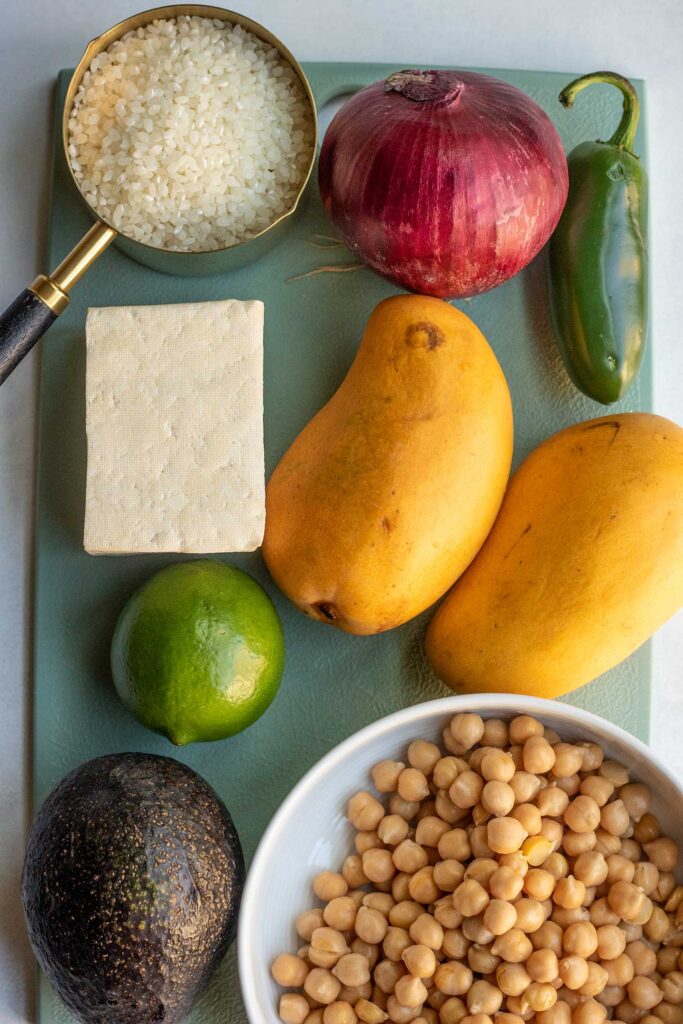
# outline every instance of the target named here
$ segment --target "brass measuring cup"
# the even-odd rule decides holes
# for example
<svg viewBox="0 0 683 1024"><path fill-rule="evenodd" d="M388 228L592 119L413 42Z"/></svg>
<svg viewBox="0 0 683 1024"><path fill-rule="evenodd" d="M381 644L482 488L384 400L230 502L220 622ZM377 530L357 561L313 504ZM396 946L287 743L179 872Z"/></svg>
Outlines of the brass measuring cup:
<svg viewBox="0 0 683 1024"><path fill-rule="evenodd" d="M66 95L62 119L62 147L74 186L95 222L93 226L50 275L40 274L0 316L0 385L67 306L71 289L103 251L113 242L129 256L141 263L166 273L193 276L216 274L239 268L264 254L280 239L297 207L311 175L317 147L317 115L314 97L302 68L281 41L260 24L245 16L222 8L198 4L181 4L151 9L129 17L90 42L72 76ZM68 152L69 120L75 97L83 76L96 55L127 33L158 19L170 19L183 15L197 16L222 20L242 27L274 47L289 64L300 80L310 106L313 128L313 142L310 161L298 193L287 211L256 235L228 247L207 251L175 251L153 247L128 237L113 226L87 202L73 173Z"/></svg>

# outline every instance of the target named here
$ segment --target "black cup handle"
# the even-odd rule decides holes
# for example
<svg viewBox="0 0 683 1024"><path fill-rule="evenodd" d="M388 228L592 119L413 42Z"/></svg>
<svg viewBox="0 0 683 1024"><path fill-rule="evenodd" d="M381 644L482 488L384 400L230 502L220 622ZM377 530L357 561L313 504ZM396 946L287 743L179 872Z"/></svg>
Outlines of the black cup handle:
<svg viewBox="0 0 683 1024"><path fill-rule="evenodd" d="M0 316L0 384L4 381L56 319L57 315L47 304L29 289L25 289L18 297Z"/></svg>

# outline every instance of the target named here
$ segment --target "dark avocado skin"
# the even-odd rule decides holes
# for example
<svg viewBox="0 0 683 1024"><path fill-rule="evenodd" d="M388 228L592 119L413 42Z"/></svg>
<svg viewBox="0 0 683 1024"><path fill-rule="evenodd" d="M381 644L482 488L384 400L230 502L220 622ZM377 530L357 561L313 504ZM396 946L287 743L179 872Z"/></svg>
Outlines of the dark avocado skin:
<svg viewBox="0 0 683 1024"><path fill-rule="evenodd" d="M63 1002L82 1024L180 1024L223 957L234 934L244 879L244 861L239 839L227 809L211 787L191 769L171 758L128 752L90 760L61 781L45 801L30 830L22 878L22 896L28 933L37 959Z"/></svg>

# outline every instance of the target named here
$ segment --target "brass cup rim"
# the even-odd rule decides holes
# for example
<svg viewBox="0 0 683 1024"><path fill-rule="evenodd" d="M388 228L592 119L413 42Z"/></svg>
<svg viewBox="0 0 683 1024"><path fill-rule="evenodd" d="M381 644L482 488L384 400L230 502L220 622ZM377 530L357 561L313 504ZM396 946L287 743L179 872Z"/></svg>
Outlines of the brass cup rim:
<svg viewBox="0 0 683 1024"><path fill-rule="evenodd" d="M295 213L309 182L316 160L318 135L317 110L312 90L302 67L284 43L264 26L249 17L224 8L201 4L178 4L148 9L126 18L90 41L72 75L67 89L62 116L62 147L69 174L79 196L93 217L112 231L133 244L154 252L160 252L170 257L205 256L228 252L255 241L271 231ZM275 48L287 62L300 80L310 107L313 127L313 142L308 167L293 202L287 210L257 233L230 245L215 249L187 250L174 250L151 245L133 238L114 226L87 201L74 174L68 149L69 143L68 124L76 93L85 73L95 56L105 50L115 41L130 31L156 20L168 20L186 15L216 19L240 26Z"/></svg>

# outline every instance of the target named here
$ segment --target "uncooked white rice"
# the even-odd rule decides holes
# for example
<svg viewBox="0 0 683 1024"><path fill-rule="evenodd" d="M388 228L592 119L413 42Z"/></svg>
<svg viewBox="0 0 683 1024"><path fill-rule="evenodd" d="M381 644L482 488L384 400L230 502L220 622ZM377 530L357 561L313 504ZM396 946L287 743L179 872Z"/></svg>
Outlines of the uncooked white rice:
<svg viewBox="0 0 683 1024"><path fill-rule="evenodd" d="M74 174L87 200L103 217L128 236L154 247L184 251L211 250L233 245L260 232L292 206L308 168L313 141L313 122L310 106L298 76L277 50L241 27L213 19L183 16L173 19L158 20L129 33L94 58L78 89L69 123L69 155Z"/></svg>

